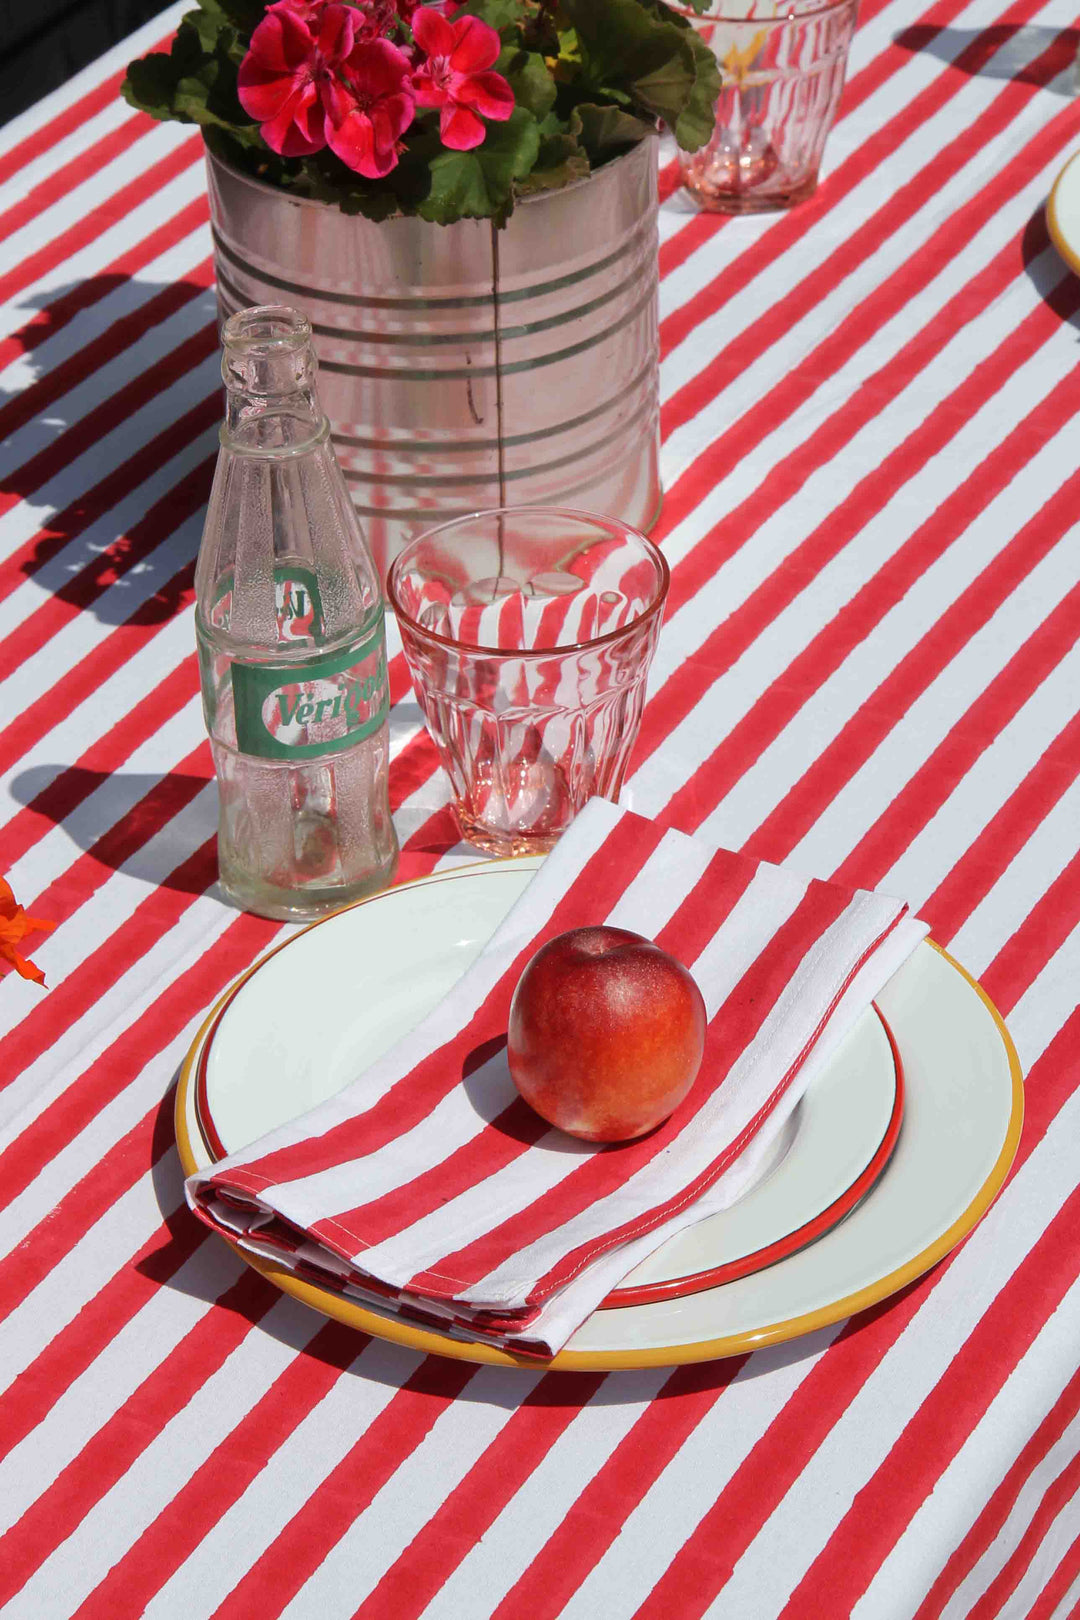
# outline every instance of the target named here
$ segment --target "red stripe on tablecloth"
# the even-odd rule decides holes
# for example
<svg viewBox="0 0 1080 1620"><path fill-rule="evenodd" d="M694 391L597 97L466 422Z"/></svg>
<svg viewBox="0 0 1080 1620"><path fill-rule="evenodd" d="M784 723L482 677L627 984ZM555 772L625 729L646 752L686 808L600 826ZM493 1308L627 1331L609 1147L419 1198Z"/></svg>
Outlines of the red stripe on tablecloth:
<svg viewBox="0 0 1080 1620"><path fill-rule="evenodd" d="M957 1250L927 1275L897 1295L851 1318L767 1429L678 1553L635 1615L635 1620L657 1620L677 1612L682 1620L694 1620L716 1599L738 1561L878 1366L952 1266ZM990 1336L980 1323L973 1336L980 1370L1003 1382L1010 1366L998 1367L993 1343L1000 1344L1002 1361L1006 1361L1011 1335L1036 1332L1071 1279L1066 1258L1077 1244L1080 1228L1069 1207L1080 1200L1079 1190L1050 1230L1005 1283L982 1321L1003 1319L1005 1339L986 1344ZM1080 1011L1075 1012L1027 1075L1027 1115L1015 1167L1023 1165L1071 1095L1080 1074ZM887 1511L880 1525L869 1513L860 1515L861 1534L876 1547L875 1569L903 1528ZM806 1616L849 1612L841 1593L834 1604L830 1589L821 1582L807 1596ZM926 1457L930 1467L945 1467L950 1457L938 1454L936 1440ZM944 1429L952 1420L948 1407L934 1418ZM633 1480L625 1478L626 1490L633 1496ZM968 1410L962 1391L959 1407ZM879 1530L888 1547L877 1540Z"/></svg>
<svg viewBox="0 0 1080 1620"><path fill-rule="evenodd" d="M835 369L843 365L939 274L943 263L961 251L1014 194L1030 183L1032 171L1048 166L1072 137L1072 123L1059 114L926 241L899 269L873 289L820 344L685 469L667 494L662 528L667 534L811 395ZM704 585L736 546L797 493L811 471L836 455L864 424L882 411L954 337L958 328L986 309L1022 271L1016 240L1008 243L948 301L937 314L790 455L771 469L768 479L720 520L683 560L669 592L669 615ZM1022 251L1025 264L1049 244L1044 221L1040 216L1024 233Z"/></svg>
<svg viewBox="0 0 1080 1620"><path fill-rule="evenodd" d="M951 1264L948 1259L918 1284L850 1320L789 1400L727 1488L736 1495L721 1494L671 1565L681 1564L674 1587L656 1586L642 1613L687 1620L702 1611L692 1603L684 1610L680 1599L702 1579L712 1596L757 1532ZM603 1556L654 1483L725 1390L746 1357L729 1362L679 1370L572 1505L555 1533L493 1614L492 1620L528 1613L532 1620L554 1620ZM1028 1075L1029 1114L1017 1162L1024 1161L1070 1094L1080 1070L1077 1041L1080 1025L1079 1010ZM703 1384L686 1389L681 1381L700 1372ZM819 1615L840 1613L824 1599ZM749 1480L743 1473L762 1447Z"/></svg>
<svg viewBox="0 0 1080 1620"><path fill-rule="evenodd" d="M1029 1440L1025 1444L962 1541L945 1565L911 1620L930 1620L939 1615L971 1571L992 1545L1007 1523L1025 1486L1080 1410L1080 1374L1079 1370L1072 1378Z"/></svg>
<svg viewBox="0 0 1080 1620"><path fill-rule="evenodd" d="M948 873L920 910L928 918L932 918L935 936L943 944L950 940L991 889L999 877L1040 826L1080 772L1080 712L1070 720Z"/></svg>
<svg viewBox="0 0 1080 1620"><path fill-rule="evenodd" d="M1080 852L1067 865L1028 914L1024 922L982 976L981 982L993 1001L1007 1014L1038 976L1042 968L1063 944L1080 920Z"/></svg>
<svg viewBox="0 0 1080 1620"><path fill-rule="evenodd" d="M281 925L243 914L79 1076L81 1088L71 1087L0 1156L0 1179L24 1180L27 1168L40 1170L172 1042L177 1032L217 999L227 984L270 944ZM14 1430L30 1400L37 1400L42 1417L84 1367L97 1357L147 1297L132 1271L153 1279L154 1287L165 1284L191 1255L205 1231L188 1213L178 1187L176 1208L166 1213L167 1244L156 1233L19 1376L29 1393L17 1392L18 1379L0 1402L0 1456L19 1438ZM171 1094L99 1163L111 1195L101 1198L97 1165L0 1266L0 1308L6 1314L68 1254L113 1203L174 1148Z"/></svg>
<svg viewBox="0 0 1080 1620"><path fill-rule="evenodd" d="M51 369L0 408L0 435L6 437L41 414L47 407L134 344L149 331L166 320L213 285L213 260L208 258L193 266L181 279L164 287L133 311L114 322L105 332ZM43 321L38 332L25 328L22 337L34 340L13 345L21 355L55 334L56 328ZM202 199L186 211L191 217L190 231L202 224L207 210ZM115 395L94 409L93 415L111 405ZM36 474L39 484L52 473L47 469L42 477L40 467ZM0 364L4 363L3 348L0 344ZM103 436L99 425L94 438ZM26 476L22 468L14 476ZM178 233L178 239L189 232Z"/></svg>
<svg viewBox="0 0 1080 1620"><path fill-rule="evenodd" d="M0 601L31 577L42 571L68 544L105 515L124 497L161 467L162 460L177 454L209 429L217 419L217 403L209 399L199 404L144 446L105 479L50 520L47 525L0 564ZM111 544L105 569L145 557L206 503L215 460L208 456L161 495L135 525ZM102 592L103 561L96 558L64 587L66 597L86 607ZM182 593L182 571L161 587L161 591ZM88 658L104 653L108 661L108 642L102 642ZM1 669L10 669L6 648ZM0 748L6 735L9 728L0 734ZM124 623L133 624L137 613Z"/></svg>
<svg viewBox="0 0 1080 1620"><path fill-rule="evenodd" d="M911 52L893 41L845 84L836 122L840 124L911 59ZM683 263L729 221L729 216L703 212L698 214L660 246L660 272L664 277ZM909 25L916 24L930 35L939 32L967 7L967 0L943 0L917 18L910 19ZM813 200L824 203L830 208L848 188L843 183L844 164L825 176ZM886 8L880 4L872 7L860 6L860 24L864 25L869 17ZM791 217L780 213L770 228L769 235ZM666 322L661 325L661 340L664 353L671 346L665 339ZM810 201L799 206L799 213L810 206Z"/></svg>
<svg viewBox="0 0 1080 1620"><path fill-rule="evenodd" d="M162 1225L111 1280L105 1284L80 1311L12 1381L0 1398L0 1459L4 1458L42 1422L74 1381L92 1366L122 1329L176 1273L203 1243L214 1239L192 1221L177 1222L175 1232Z"/></svg>
<svg viewBox="0 0 1080 1620"><path fill-rule="evenodd" d="M374 1201L354 1206L336 1218L352 1232L363 1230L365 1245L375 1246L422 1219L517 1158L551 1129L520 1097L514 1102L474 1137L425 1172ZM691 965L736 904L756 872L756 866L726 852L718 852L692 891L669 921L655 942L684 962ZM661 1151L678 1133L679 1128L665 1128L649 1135L644 1152L628 1158L628 1149L582 1161L581 1170L567 1178L574 1183L589 1164L595 1165L602 1159L617 1160L616 1185ZM538 1232L562 1223L555 1192L551 1192L548 1219L539 1223ZM572 1201L577 1208L601 1196L598 1188L590 1191L578 1186ZM719 1084L719 1080L695 1097L697 1104ZM529 1239L519 1234L511 1247L521 1249ZM593 910L594 919L602 921L607 911ZM487 1239L498 1248L497 1231ZM680 1110L676 1118L685 1123L685 1111Z"/></svg>
<svg viewBox="0 0 1080 1620"><path fill-rule="evenodd" d="M158 127L148 115L134 114L118 127L110 131L37 184L16 203L0 214L0 240L8 238L44 211L62 200L68 193L87 180L96 176L111 162L141 139L153 133Z"/></svg>
<svg viewBox="0 0 1080 1620"><path fill-rule="evenodd" d="M52 829L61 823L113 773L117 772L149 738L159 731L199 693L198 656L193 652L179 663L156 687L69 766L57 769L57 776L0 827L0 845L3 849L5 865L8 869Z"/></svg>
<svg viewBox="0 0 1080 1620"><path fill-rule="evenodd" d="M952 604L882 682L746 842L749 854L791 850L814 824L835 795L837 780L849 780L880 748L888 735L959 651L997 612L1042 558L1057 546L1073 525L1080 486L1080 470ZM986 737L1000 733L1077 639L1080 628L1080 584L1072 589L1028 638L902 788L889 807L844 860L834 881L870 887L894 860L898 827L910 842L982 755Z"/></svg>
<svg viewBox="0 0 1080 1620"><path fill-rule="evenodd" d="M94 1505L102 1499L160 1433L164 1426L185 1407L282 1295L259 1274L245 1267L237 1280L219 1295L207 1312L115 1412L111 1414L79 1453L0 1539L0 1604L15 1596L50 1554L71 1535Z"/></svg>
<svg viewBox="0 0 1080 1620"><path fill-rule="evenodd" d="M4 1040L7 1073L14 1078L84 1015L176 923L191 904L216 879L216 835L205 842L161 881L111 936L91 949L77 968L55 986Z"/></svg>
<svg viewBox="0 0 1080 1620"><path fill-rule="evenodd" d="M7 181L21 168L32 162L113 102L118 95L124 73L118 71L71 105L65 108L45 125L26 137L8 152L0 156L0 183Z"/></svg>
<svg viewBox="0 0 1080 1620"><path fill-rule="evenodd" d="M888 456L881 471L868 473L823 524L819 524L671 675L646 708L634 763L645 760L693 707L701 681L700 664L717 674L731 666L760 633L858 532L872 512L885 505L895 487L909 480L957 429L965 414L1002 386L1027 357L1028 342L1038 343L1042 319L1004 344L940 402L929 418ZM831 460L875 414L880 414L954 336L958 325L989 305L1018 273L1015 245L1009 244L860 390L768 474L754 493L724 517L674 569L671 595L683 602L707 586L714 570L736 553L748 536L782 508L814 471ZM1068 297L1069 282L1063 277L1060 296Z"/></svg>
<svg viewBox="0 0 1080 1620"><path fill-rule="evenodd" d="M779 383L692 462L667 493L663 531L669 532L813 393L833 368L842 366L938 274L944 261L961 250L1015 193L1030 182L1032 169L1049 165L1071 137L1071 125L1061 118L1052 121L914 253L910 260L877 287ZM757 528L796 495L811 472L835 456L865 424L883 411L955 336L957 330L987 308L1022 271L1016 240L1007 243L907 343L763 479L759 487L722 518L680 563L669 593L669 614L710 581L716 568ZM1022 250L1025 263L1049 245L1045 223L1040 217L1024 234Z"/></svg>
<svg viewBox="0 0 1080 1620"><path fill-rule="evenodd" d="M183 972L88 1065L68 1087L16 1136L0 1155L0 1182L4 1208L24 1190L30 1181L139 1075L203 1009L212 1003L258 952L270 946L281 924L243 914L227 925L210 948ZM20 1249L0 1260L0 1313L5 1309L5 1293L13 1300L9 1278L14 1271L30 1288L82 1237L106 1205L96 1204L98 1172L118 1152L114 1147L68 1197L74 1199L72 1219L59 1217L60 1205L47 1216L33 1250ZM129 1179L118 1184L122 1193L135 1183L144 1166L138 1156L119 1151L117 1163L122 1164ZM133 1129L149 1142L147 1119ZM87 1198L93 1203L93 1215L83 1218Z"/></svg>
<svg viewBox="0 0 1080 1620"><path fill-rule="evenodd" d="M72 1620L114 1620L119 1615L141 1613L283 1445L338 1381L369 1342L368 1336L333 1322L317 1328L317 1317L311 1316L312 1337L298 1349L294 1359L216 1448L73 1614Z"/></svg>
<svg viewBox="0 0 1080 1620"><path fill-rule="evenodd" d="M732 377L740 373L871 256L915 214L1034 98L1039 88L1065 69L1075 56L1075 32L1066 29L1025 70L1024 80L1008 80L991 104L834 249L827 259L798 281L791 291L761 314L750 329L725 343L716 357L666 401L661 410L662 433L666 437L700 411ZM827 204L811 200L805 214L794 210L710 285L682 307L695 327L791 242L798 239ZM865 178L889 152L949 100L965 77L959 74L954 81L942 75L853 154L842 167L845 177ZM1042 8L1043 0L1021 0L1004 15L1022 22ZM969 71L993 54L983 35L970 48Z"/></svg>
<svg viewBox="0 0 1080 1620"><path fill-rule="evenodd" d="M210 216L206 197L198 197L179 210L177 214L90 277L45 304L26 324L0 340L0 366L4 367L46 342L87 309L99 302L172 247L205 224ZM0 407L0 431L5 437L43 408L39 401L59 397L53 382L54 375L64 375L64 389L71 386L68 369L81 354L94 355L85 376L104 362L98 355L98 345L104 344L115 331L138 317L138 311L114 323L113 327ZM164 287L161 297L170 291Z"/></svg>
<svg viewBox="0 0 1080 1620"><path fill-rule="evenodd" d="M533 1620L554 1620L619 1535L631 1513L730 1385L748 1358L741 1356L715 1362L678 1367L573 1503L553 1534L493 1611L490 1620L515 1620L526 1614ZM442 1552L443 1562L435 1565L441 1584L450 1576L442 1549L432 1545L430 1556L433 1561Z"/></svg>
<svg viewBox="0 0 1080 1620"><path fill-rule="evenodd" d="M476 1046L489 1038L492 1026L505 1029L506 1010L524 964L540 939L553 937L580 913L583 895L588 895L602 912L609 911L633 874L644 864L662 836L662 829L638 818L624 818L563 893L538 934L513 960L457 1038L414 1068L362 1115L311 1140L285 1147L231 1174L230 1180L253 1191L295 1180L376 1150L425 1119L435 1104L457 1084ZM341 1232L330 1247L340 1246Z"/></svg>
<svg viewBox="0 0 1080 1620"><path fill-rule="evenodd" d="M188 806L214 780L209 741L203 741L157 782L36 898L42 914L58 926L66 922L108 879Z"/></svg>
<svg viewBox="0 0 1080 1620"><path fill-rule="evenodd" d="M985 738L999 736L1059 661L1070 650L1080 632L1080 585L1073 588L1030 636L949 731L834 874L835 881L873 887L895 860L897 828L902 825L908 841L912 841L975 765L985 748ZM886 721L870 746L861 736L856 757L865 756L878 747L888 728ZM935 912L924 907L920 908L937 939L943 938ZM912 698L929 686L930 676L924 684L912 685ZM1000 849L995 852L995 864L1002 870ZM952 610L938 621L939 628L952 616ZM1072 524L1071 517L1061 526L1063 535ZM798 828L792 832L792 846L797 840ZM1044 803L1040 821L1050 806Z"/></svg>
<svg viewBox="0 0 1080 1620"><path fill-rule="evenodd" d="M1010 481L1009 454L1030 455L1050 439L1068 417L1080 409L1080 374L1074 374L1056 386L958 486L771 684L694 775L670 800L664 816L688 831L699 824L850 652L1002 489ZM1040 303L1005 342L931 412L922 425L857 486L746 602L707 640L697 655L717 677L797 595L808 574L814 575L877 515L896 492L944 448L967 417L1041 347L1058 323L1057 312ZM656 696L660 724L667 718L668 688L685 686L681 671ZM1080 310L1080 285L1071 285L1062 292L1062 301ZM834 791L843 784L834 776ZM768 842L762 834L758 851Z"/></svg>
<svg viewBox="0 0 1080 1620"><path fill-rule="evenodd" d="M1026 1620L1052 1620L1080 1573L1080 1534L1072 1543L1030 1610ZM1069 1612L1065 1620L1075 1620L1080 1613L1080 1601Z"/></svg>
<svg viewBox="0 0 1080 1620"><path fill-rule="evenodd" d="M436 1271L453 1275L460 1284L472 1285L543 1236L552 1233L617 1190L676 1141L707 1099L720 1088L734 1063L754 1041L793 976L821 936L847 908L848 896L813 881L799 905L777 930L709 1023L701 1069L690 1097L670 1119L648 1136L625 1145L617 1152L590 1155L562 1181L523 1210L471 1244L444 1257ZM793 1064L746 1129L692 1182L660 1204L600 1237L580 1244L549 1268L529 1293L529 1303L537 1303L573 1277L592 1259L634 1236L653 1230L708 1188L731 1163L774 1108L799 1069ZM740 881L733 902L741 896L748 883Z"/></svg>
<svg viewBox="0 0 1080 1620"><path fill-rule="evenodd" d="M515 1408L498 1434L356 1610L352 1620L415 1620L551 1449L603 1385L605 1374L547 1374Z"/></svg>
<svg viewBox="0 0 1080 1620"><path fill-rule="evenodd" d="M843 1614L858 1600L914 1515L961 1448L1074 1280L1080 1257L1080 1188L1076 1189L1028 1253L898 1438L885 1460L863 1488L781 1612L786 1620L817 1620L825 1592ZM1011 1589L1007 1575L1014 1568L1017 1584L1034 1547L1010 1560L999 1579L1003 1596ZM973 1620L999 1612L997 1602L982 1602L969 1612Z"/></svg>
<svg viewBox="0 0 1080 1620"><path fill-rule="evenodd" d="M206 325L57 436L48 446L4 477L4 495L0 500L0 512L11 510L111 432L134 417L136 412L187 374L196 370L218 350L214 323ZM221 402L216 394L190 407L185 416L165 430L155 440L157 466L194 437L190 425L220 416ZM145 465L148 445L73 504L82 512L107 485L114 498L108 504L115 505L117 481L130 479L133 465ZM51 536L72 509L70 505L19 550L22 555L40 539ZM7 558L3 571L10 579L13 558Z"/></svg>
<svg viewBox="0 0 1080 1620"><path fill-rule="evenodd" d="M253 1614L279 1614L390 1478L415 1451L453 1400L463 1392L479 1369L473 1365L432 1356L425 1359L374 1420L343 1460L337 1464L215 1611L209 1620L249 1620Z"/></svg>
<svg viewBox="0 0 1080 1620"><path fill-rule="evenodd" d="M11 770L36 743L68 716L163 628L164 624L188 605L193 595L194 564L193 560L74 666L41 695L37 702L0 732L0 770ZM197 511L205 498L205 488L213 463L208 461L193 471L176 489L150 512L158 521L171 515L177 528ZM168 616L161 610L168 604Z"/></svg>
<svg viewBox="0 0 1080 1620"><path fill-rule="evenodd" d="M116 191L109 200L36 252L25 257L17 268L0 277L0 303L9 301L100 236L104 229L118 223L133 209L198 160L202 151L202 137L197 135L184 141L173 151L153 164L141 175Z"/></svg>

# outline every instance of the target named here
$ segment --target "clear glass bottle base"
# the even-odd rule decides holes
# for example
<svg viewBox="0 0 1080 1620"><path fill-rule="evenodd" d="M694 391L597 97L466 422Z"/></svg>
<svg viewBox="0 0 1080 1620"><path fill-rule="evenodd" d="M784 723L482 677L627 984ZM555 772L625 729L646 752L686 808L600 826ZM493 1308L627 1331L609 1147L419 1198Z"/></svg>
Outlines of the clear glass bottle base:
<svg viewBox="0 0 1080 1620"><path fill-rule="evenodd" d="M391 884L397 867L397 852L383 868L375 870L356 882L325 887L283 888L248 876L238 877L222 869L219 878L220 889L224 898L240 910L280 921L303 923L319 919L382 890Z"/></svg>

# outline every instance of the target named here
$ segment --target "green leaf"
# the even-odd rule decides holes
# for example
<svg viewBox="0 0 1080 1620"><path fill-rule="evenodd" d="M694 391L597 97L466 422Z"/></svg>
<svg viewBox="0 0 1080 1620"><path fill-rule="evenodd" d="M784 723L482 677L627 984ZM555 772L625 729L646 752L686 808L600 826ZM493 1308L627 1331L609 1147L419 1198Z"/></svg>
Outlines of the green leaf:
<svg viewBox="0 0 1080 1620"><path fill-rule="evenodd" d="M526 108L540 123L554 106L557 92L555 81L542 55L520 49L508 48L502 53L496 69L505 77L513 92L516 106Z"/></svg>
<svg viewBox="0 0 1080 1620"><path fill-rule="evenodd" d="M653 131L655 125L615 106L580 103L575 110L581 129L580 141L594 164L600 163L635 144Z"/></svg>
<svg viewBox="0 0 1080 1620"><path fill-rule="evenodd" d="M713 107L720 88L719 70L712 54L685 19L652 0L561 0L562 11L576 29L582 60L581 72L576 81L579 89L590 83L602 92L592 100L617 99L617 91L627 91L638 108L665 120L686 150L694 150L708 139L713 129Z"/></svg>
<svg viewBox="0 0 1080 1620"><path fill-rule="evenodd" d="M525 108L516 108L506 122L489 124L484 144L467 152L444 150L430 162L431 186L429 194L416 210L422 217L438 223L449 223L464 218L494 218L497 224L504 224L512 210L514 182L528 174L537 159L540 138L536 120Z"/></svg>
<svg viewBox="0 0 1080 1620"><path fill-rule="evenodd" d="M127 74L120 89L124 99L133 107L160 121L176 119L187 122L192 120L176 112L174 100L178 78L177 68L167 53L153 53L129 64Z"/></svg>

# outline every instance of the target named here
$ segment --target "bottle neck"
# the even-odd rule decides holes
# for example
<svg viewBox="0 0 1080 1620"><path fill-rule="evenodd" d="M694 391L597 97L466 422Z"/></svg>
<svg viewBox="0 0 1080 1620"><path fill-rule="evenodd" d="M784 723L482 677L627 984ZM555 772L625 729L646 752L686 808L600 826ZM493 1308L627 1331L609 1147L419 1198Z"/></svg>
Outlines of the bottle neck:
<svg viewBox="0 0 1080 1620"><path fill-rule="evenodd" d="M314 448L326 439L329 427L319 405L315 385L317 367L308 320L299 312L284 306L266 306L241 311L226 322L223 332L222 373L226 388L226 413L222 434L223 442L240 453L290 456Z"/></svg>

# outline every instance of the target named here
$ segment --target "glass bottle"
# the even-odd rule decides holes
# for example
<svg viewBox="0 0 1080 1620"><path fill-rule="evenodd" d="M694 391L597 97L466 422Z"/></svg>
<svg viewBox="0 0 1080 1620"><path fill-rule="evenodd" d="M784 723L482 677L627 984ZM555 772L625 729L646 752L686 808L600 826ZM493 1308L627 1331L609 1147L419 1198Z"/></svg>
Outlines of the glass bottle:
<svg viewBox="0 0 1080 1620"><path fill-rule="evenodd" d="M279 305L242 310L225 322L222 368L228 406L196 573L196 627L204 707L219 787L219 866L222 889L240 908L291 921L311 919L389 883L399 852L388 803L388 687L381 587L329 439L329 424L318 403L310 324L299 311Z"/></svg>

